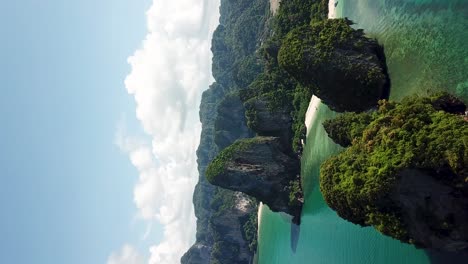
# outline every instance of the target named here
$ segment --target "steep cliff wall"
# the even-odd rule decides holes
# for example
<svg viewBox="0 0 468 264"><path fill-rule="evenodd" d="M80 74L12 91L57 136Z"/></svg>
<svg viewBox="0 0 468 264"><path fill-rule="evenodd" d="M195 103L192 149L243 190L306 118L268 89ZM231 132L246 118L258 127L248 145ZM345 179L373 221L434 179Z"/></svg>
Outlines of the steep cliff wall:
<svg viewBox="0 0 468 264"><path fill-rule="evenodd" d="M221 152L209 166L206 173L208 181L216 185L227 189L239 191L252 196L264 203L268 205L271 210L284 212L290 214L294 217L293 221L298 224L302 207L302 196L300 191L296 192L296 187L295 183L300 181L300 164L297 158L283 142L279 137L264 137L258 136L250 139L239 140Z"/></svg>
<svg viewBox="0 0 468 264"><path fill-rule="evenodd" d="M200 143L197 153L198 161L199 181L195 188L193 199L197 221L196 243L182 256L181 263L186 264L211 263L236 264L251 263L256 247L256 237L257 201L242 193L222 189L212 185L205 178L206 167L218 152L239 138L253 137L253 132L247 127L244 107L239 98L238 91L251 81L262 70L262 66L256 58L255 52L264 36L268 32L267 25L270 14L268 0L222 0L220 8L220 24L214 33L212 44L213 60L212 71L216 81L203 94L200 106L200 120L202 124Z"/></svg>

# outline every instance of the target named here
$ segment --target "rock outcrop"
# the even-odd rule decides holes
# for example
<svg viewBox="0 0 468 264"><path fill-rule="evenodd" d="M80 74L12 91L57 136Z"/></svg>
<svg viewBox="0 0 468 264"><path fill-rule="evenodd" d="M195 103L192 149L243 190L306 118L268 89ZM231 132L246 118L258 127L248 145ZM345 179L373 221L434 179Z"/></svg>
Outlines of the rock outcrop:
<svg viewBox="0 0 468 264"><path fill-rule="evenodd" d="M365 37L362 30L356 30L350 27L352 21L345 19L331 19L318 22L292 30L285 38L279 52L278 59L280 66L293 76L302 84L312 89L313 93L333 110L338 112L351 111L363 111L376 106L379 99L387 97L390 84L387 72L383 49L375 40Z"/></svg>
<svg viewBox="0 0 468 264"><path fill-rule="evenodd" d="M184 264L204 264L209 263L209 261L211 253L211 246L206 245L205 243L197 242L183 255L181 259L181 263Z"/></svg>
<svg viewBox="0 0 468 264"><path fill-rule="evenodd" d="M226 190L222 190L222 192L229 193L229 196L218 201L223 208L216 213L216 216L211 218L210 223L214 236L218 238L214 244L211 252L212 256L211 263L217 263L222 264L226 263L239 264L250 264L253 256L252 252L256 251L256 243L254 248L250 248L249 242L244 231L245 227L249 220L251 215L253 214L256 220L258 207L257 201L251 199L243 193ZM255 233L257 223L255 220Z"/></svg>
<svg viewBox="0 0 468 264"><path fill-rule="evenodd" d="M460 114L466 107L461 101L447 94L437 94L429 97L414 96L405 98L401 102L381 101L378 110L370 113L346 114L326 124L327 130L334 141L338 143L343 142L352 144L338 155L330 158L321 165L320 188L328 205L342 217L354 223L364 226L373 226L382 233L405 242L421 247L449 251L468 249L468 124Z"/></svg>
<svg viewBox="0 0 468 264"><path fill-rule="evenodd" d="M292 134L291 126L293 121L292 119L290 107L276 107L274 108L269 105L269 100L264 94L250 99L244 104L246 109L246 115L249 127L261 136L273 136L280 137L284 145L290 145L290 141Z"/></svg>
<svg viewBox="0 0 468 264"><path fill-rule="evenodd" d="M465 111L467 110L467 107L465 103L460 99L450 94L446 93L439 93L439 94L435 96L432 102L433 107L437 110L441 110L448 113L461 115L465 115Z"/></svg>
<svg viewBox="0 0 468 264"><path fill-rule="evenodd" d="M401 217L409 236L416 245L425 248L432 248L450 251L454 251L468 249L468 190L460 189L436 178L450 177L450 171L440 172L434 175L434 171L411 169L407 169L400 172L398 176L399 180L392 191L390 192L389 197L401 210Z"/></svg>
<svg viewBox="0 0 468 264"><path fill-rule="evenodd" d="M254 134L246 125L245 113L245 109L242 102L239 97L238 93L232 93L227 95L226 95L217 107L217 117L215 123L215 142L219 149L223 149L231 144L236 140L240 138L252 137Z"/></svg>
<svg viewBox="0 0 468 264"><path fill-rule="evenodd" d="M215 185L228 189L245 193L268 205L272 211L277 211L288 213L294 217L293 222L299 223L302 204L302 193L299 186L293 184L300 180L300 164L297 158L285 148L279 137L256 137L249 139L239 140L221 152L213 161L209 166L206 173L208 180Z"/></svg>

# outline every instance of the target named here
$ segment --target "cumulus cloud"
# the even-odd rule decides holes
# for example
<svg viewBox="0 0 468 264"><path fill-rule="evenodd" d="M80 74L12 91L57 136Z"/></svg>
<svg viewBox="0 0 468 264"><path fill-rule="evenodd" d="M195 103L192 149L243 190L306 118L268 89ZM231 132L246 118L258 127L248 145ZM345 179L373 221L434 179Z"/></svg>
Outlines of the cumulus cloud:
<svg viewBox="0 0 468 264"><path fill-rule="evenodd" d="M146 13L148 33L141 47L128 60L132 70L125 80L125 85L128 92L136 100L136 116L145 131L151 138L150 142L130 137L125 131L124 126L117 129L116 144L128 154L131 161L140 174L134 189L134 201L140 217L149 223L157 222L163 225L163 239L149 249L149 263L168 264L179 263L181 256L195 240L195 217L193 212L192 199L193 190L198 178L196 155L201 128L198 118L198 108L202 91L206 89L212 81L211 70L211 37L219 18L219 0L154 0L152 6Z"/></svg>
<svg viewBox="0 0 468 264"><path fill-rule="evenodd" d="M112 253L109 258L107 264L144 264L144 259L136 249L129 245L124 245L120 251Z"/></svg>

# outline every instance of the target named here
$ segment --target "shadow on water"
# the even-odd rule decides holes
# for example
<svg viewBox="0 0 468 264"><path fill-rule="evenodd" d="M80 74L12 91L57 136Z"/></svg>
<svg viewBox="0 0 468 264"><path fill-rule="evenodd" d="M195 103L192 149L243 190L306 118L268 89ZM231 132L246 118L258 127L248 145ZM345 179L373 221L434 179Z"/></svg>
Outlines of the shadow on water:
<svg viewBox="0 0 468 264"><path fill-rule="evenodd" d="M380 99L384 99L388 100L390 96L391 86L391 80L389 74L387 63L387 61L384 50L384 45L380 46L376 49L376 53L379 60L382 62L383 72L385 74L386 78L385 85L384 85L382 93Z"/></svg>
<svg viewBox="0 0 468 264"><path fill-rule="evenodd" d="M468 248L467 250L455 252L447 252L435 250L426 250L426 252L430 259L431 263L432 264L466 264L468 259Z"/></svg>
<svg viewBox="0 0 468 264"><path fill-rule="evenodd" d="M296 251L299 239L300 233L300 225L297 225L293 223L291 223L290 229L291 227L290 237L290 241L291 249L293 253L296 253Z"/></svg>

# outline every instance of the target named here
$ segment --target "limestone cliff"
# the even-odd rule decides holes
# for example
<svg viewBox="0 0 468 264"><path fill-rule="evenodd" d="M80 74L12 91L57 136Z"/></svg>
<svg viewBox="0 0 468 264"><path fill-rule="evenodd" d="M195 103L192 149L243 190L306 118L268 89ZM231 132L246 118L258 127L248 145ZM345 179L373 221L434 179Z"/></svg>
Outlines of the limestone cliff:
<svg viewBox="0 0 468 264"><path fill-rule="evenodd" d="M251 139L239 140L220 152L208 167L206 174L210 182L220 187L242 192L254 197L266 204L274 211L280 211L292 215L294 223L299 223L301 209L303 204L300 176L300 159L302 142L305 137L305 130L304 121L308 103L313 94L297 81L285 70L278 65L278 51L286 34L292 29L310 24L311 20L321 20L326 18L327 2L322 0L284 0L281 4L276 16L272 20L272 30L263 30L261 45L258 46L254 57L239 64L240 68L236 72L235 83L240 86L239 93L240 98L244 105L248 126L258 135ZM252 73L251 69L257 69L254 62L262 64L261 70L254 75L245 73ZM219 139L228 139L221 130L219 134ZM239 112L232 107L234 114ZM248 82L244 76L250 77Z"/></svg>
<svg viewBox="0 0 468 264"><path fill-rule="evenodd" d="M269 12L268 5L268 0L221 0L220 13L220 23L213 36L211 49L213 53L212 73L216 81L203 93L200 108L200 120L202 124L202 129L199 147L197 151L199 179L194 191L193 200L197 224L196 242L184 255L181 260L182 264L196 264L200 263L247 264L251 263L256 248L257 218L257 201L241 193L223 189L210 184L205 177L205 171L208 164L223 148L240 138L251 137L253 134L246 124L243 105L237 94L238 90L242 88L243 84L251 82L253 77L261 70L261 65L257 63L254 54L258 44L267 30L266 26Z"/></svg>
<svg viewBox="0 0 468 264"><path fill-rule="evenodd" d="M215 185L228 189L242 192L254 197L264 203L268 205L271 210L288 213L294 217L293 222L299 223L300 216L302 205L302 193L294 183L300 180L300 165L296 156L287 149L278 137L262 137L258 136L250 139L239 140L221 152L213 161L209 166L206 173L208 180Z"/></svg>
<svg viewBox="0 0 468 264"><path fill-rule="evenodd" d="M215 123L219 124L220 120L229 120L224 114L213 110L222 102L227 91L220 85L216 83L203 93L200 111L200 119L202 123L202 130L200 143L197 153L198 159L199 181L195 188L193 199L197 221L196 243L185 253L181 260L181 264L215 263L238 264L249 264L256 249L250 245L255 237L246 238L250 235L244 227L249 224L249 219L257 215L257 202L244 194L219 188L209 183L205 177L206 166L217 154L221 147L216 144L216 136ZM248 137L251 133L242 114L236 121L237 126L233 127L222 125L224 134L231 140ZM239 109L235 104L231 107ZM232 118L233 112L228 112ZM239 106L243 105L238 101Z"/></svg>
<svg viewBox="0 0 468 264"><path fill-rule="evenodd" d="M328 205L342 217L354 223L366 226L373 226L383 234L420 247L451 251L468 249L468 123L461 114L467 109L462 101L448 94L437 94L427 97L414 96L405 98L401 102L381 101L378 110L372 112L357 114L346 114L325 124L326 130L334 141L348 147L338 155L330 158L321 165L320 188Z"/></svg>
<svg viewBox="0 0 468 264"><path fill-rule="evenodd" d="M291 108L289 104L284 107L271 107L269 100L264 94L250 99L244 104L246 109L246 115L249 127L261 136L273 136L280 137L285 145L289 145L292 134L292 130L291 128L293 120L291 114Z"/></svg>
<svg viewBox="0 0 468 264"><path fill-rule="evenodd" d="M288 33L284 40L278 55L280 66L297 79L301 84L312 89L313 93L333 110L338 112L351 111L363 111L376 106L379 99L388 97L388 91L390 84L387 71L383 49L375 40L367 38L362 31L351 28L352 22L346 19L331 19L317 22L295 29Z"/></svg>

